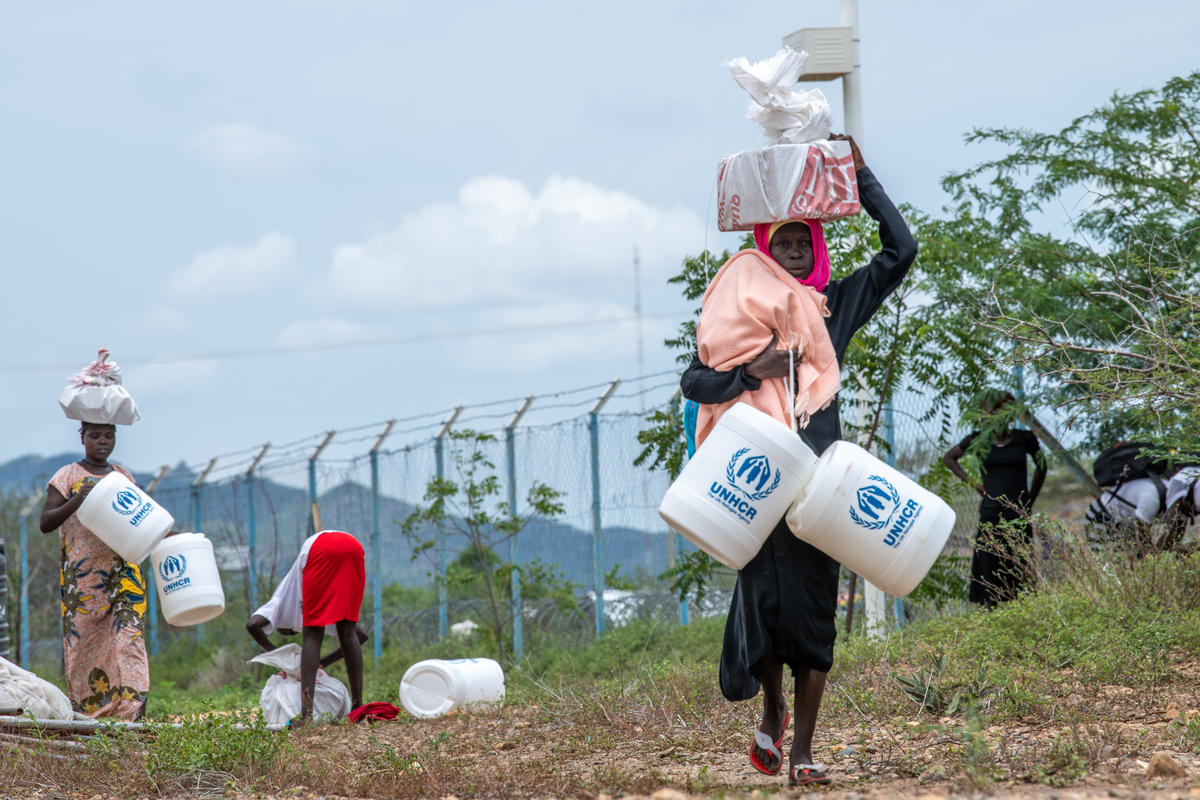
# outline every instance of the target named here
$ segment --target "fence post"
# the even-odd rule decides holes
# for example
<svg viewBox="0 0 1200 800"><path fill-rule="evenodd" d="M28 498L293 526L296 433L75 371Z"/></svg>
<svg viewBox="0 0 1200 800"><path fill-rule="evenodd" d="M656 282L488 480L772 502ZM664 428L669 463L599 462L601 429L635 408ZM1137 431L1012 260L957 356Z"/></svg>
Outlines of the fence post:
<svg viewBox="0 0 1200 800"><path fill-rule="evenodd" d="M308 459L309 496L310 502L309 527L309 536L320 531L321 525L317 496L316 473L316 463L321 453L331 441L335 434L334 429L326 432L325 437Z"/></svg>
<svg viewBox="0 0 1200 800"><path fill-rule="evenodd" d="M202 511L201 494L204 481L218 459L214 456L194 480L191 486L191 492L193 508L193 531L202 532ZM197 642L203 642L205 638L204 624L195 625L195 634ZM151 572L153 572L153 567L151 562Z"/></svg>
<svg viewBox="0 0 1200 800"><path fill-rule="evenodd" d="M510 538L510 561L512 565L511 580L513 622L512 627L512 649L514 663L519 663L523 656L523 627L519 559L519 530ZM517 499L515 457L515 440L514 429L534 401L534 395L529 395L505 429L506 461L508 481L508 499L510 515L517 516Z"/></svg>
<svg viewBox="0 0 1200 800"><path fill-rule="evenodd" d="M884 429L884 439L887 447L886 462L889 466L896 468L896 455L894 413L891 398L889 398L889 403L885 406L883 423ZM905 620L904 605L902 597L896 596L893 600L893 614L896 628L901 628Z"/></svg>
<svg viewBox="0 0 1200 800"><path fill-rule="evenodd" d="M439 559L438 599L439 603L439 638L443 639L447 636L448 624L448 612L447 595L445 583L447 569L445 528L440 522L437 527L437 535ZM463 405L455 408L435 438L436 477L440 481L444 480L444 438L448 433L453 423L463 411Z"/></svg>
<svg viewBox="0 0 1200 800"><path fill-rule="evenodd" d="M157 602L156 579L152 564L147 563L147 571L143 573L144 590L147 597L147 608L145 634L147 638L149 655L157 655L158 650L157 633ZM152 495L168 471L169 465L162 465L155 476L146 487L146 494Z"/></svg>
<svg viewBox="0 0 1200 800"><path fill-rule="evenodd" d="M684 539L678 531L669 528L668 542L674 544L670 549L670 565L674 566L676 560L682 556ZM681 389L677 388L671 399L670 403L684 420L685 431L687 424L687 401L683 399ZM680 601L680 624L689 625L689 612L686 594ZM694 452L694 442L688 442L687 455L690 460Z"/></svg>
<svg viewBox="0 0 1200 800"><path fill-rule="evenodd" d="M7 574L6 551L4 540L0 536L0 657L11 660L12 656L10 649L10 637L7 613L8 599L8 587Z"/></svg>
<svg viewBox="0 0 1200 800"><path fill-rule="evenodd" d="M253 473L271 445L268 441L262 447L251 463L245 474L247 485L248 526L247 547L247 572L249 611L252 615L257 609L257 571L256 548L256 524L253 479Z"/></svg>
<svg viewBox="0 0 1200 800"><path fill-rule="evenodd" d="M29 517L37 505L39 497L35 492L30 498L20 513L19 544L19 568L20 582L18 593L20 606L18 644L20 655L20 666L29 671L31 662L30 655L28 594L29 579L28 570L28 549L27 526Z"/></svg>
<svg viewBox="0 0 1200 800"><path fill-rule="evenodd" d="M386 426L369 451L371 476L372 529L371 540L373 564L372 575L374 659L378 662L382 654L382 607L381 534L379 515L379 483L378 456L379 450L395 425L395 419L387 421Z"/></svg>
<svg viewBox="0 0 1200 800"><path fill-rule="evenodd" d="M595 613L596 634L600 636L604 631L603 594L604 582L602 555L602 533L599 458L598 414L620 383L620 379L614 379L588 413L588 424L590 436L590 448L593 492L592 503L594 538L593 555L594 571Z"/></svg>

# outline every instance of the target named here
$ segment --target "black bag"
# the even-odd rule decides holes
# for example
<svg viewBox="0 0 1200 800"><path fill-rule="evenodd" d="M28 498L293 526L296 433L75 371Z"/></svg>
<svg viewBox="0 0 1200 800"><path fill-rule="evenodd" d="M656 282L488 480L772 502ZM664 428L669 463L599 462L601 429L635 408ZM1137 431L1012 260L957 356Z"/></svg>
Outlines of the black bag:
<svg viewBox="0 0 1200 800"><path fill-rule="evenodd" d="M1153 458L1146 454L1155 449L1153 443L1127 441L1118 443L1099 454L1093 465L1093 473L1097 483L1104 487L1111 487L1132 479L1164 476L1170 473L1171 467L1167 460L1162 458Z"/></svg>

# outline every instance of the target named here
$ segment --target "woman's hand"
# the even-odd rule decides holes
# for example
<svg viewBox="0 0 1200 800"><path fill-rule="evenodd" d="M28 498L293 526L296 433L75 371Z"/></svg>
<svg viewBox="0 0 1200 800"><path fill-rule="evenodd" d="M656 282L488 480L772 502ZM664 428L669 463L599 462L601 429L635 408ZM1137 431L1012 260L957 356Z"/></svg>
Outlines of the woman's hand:
<svg viewBox="0 0 1200 800"><path fill-rule="evenodd" d="M794 365L802 361L802 356L798 350L792 352L789 364L789 350L775 350L778 338L778 334L773 332L771 342L752 361L746 364L745 369L746 374L756 379L761 380L766 378L783 377L787 376Z"/></svg>
<svg viewBox="0 0 1200 800"><path fill-rule="evenodd" d="M861 152L851 136L844 134L831 134L829 138L832 140L845 141L849 142L854 165L856 170L861 170L866 167Z"/></svg>

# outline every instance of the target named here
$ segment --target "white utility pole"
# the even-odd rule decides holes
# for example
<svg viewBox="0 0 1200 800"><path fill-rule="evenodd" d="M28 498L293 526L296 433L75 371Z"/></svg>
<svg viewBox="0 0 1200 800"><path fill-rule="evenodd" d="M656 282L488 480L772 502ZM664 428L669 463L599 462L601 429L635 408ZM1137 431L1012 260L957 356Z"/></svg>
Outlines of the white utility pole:
<svg viewBox="0 0 1200 800"><path fill-rule="evenodd" d="M865 138L862 110L860 43L858 17L858 0L839 0L840 27L802 29L784 37L784 45L796 50L805 50L809 55L799 81L821 81L841 78L843 95L844 130L861 148ZM864 599L867 635L881 638L886 630L886 593L864 579ZM860 390L860 414L862 405L864 390Z"/></svg>

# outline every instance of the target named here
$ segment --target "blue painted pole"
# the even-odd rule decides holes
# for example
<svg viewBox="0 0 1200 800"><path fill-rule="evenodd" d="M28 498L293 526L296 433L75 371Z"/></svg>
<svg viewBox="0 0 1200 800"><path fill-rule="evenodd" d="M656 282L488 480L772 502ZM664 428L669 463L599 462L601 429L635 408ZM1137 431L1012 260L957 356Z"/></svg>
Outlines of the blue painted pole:
<svg viewBox="0 0 1200 800"><path fill-rule="evenodd" d="M374 561L371 572L372 576L374 658L378 661L382 655L382 568L379 473L378 460L379 449L394 426L396 420L390 420L370 450L372 501L372 556Z"/></svg>
<svg viewBox="0 0 1200 800"><path fill-rule="evenodd" d="M604 587L600 481L599 466L599 447L598 414L620 383L620 379L614 379L588 413L588 425L590 437L590 454L592 478L592 509L594 536L593 543L594 589L596 597L596 631L598 636L604 632L604 609L603 593Z"/></svg>
<svg viewBox="0 0 1200 800"><path fill-rule="evenodd" d="M594 535L593 540L593 548L595 607L595 624L597 636L604 633L602 539L601 506L599 468L599 454L598 415L594 412L588 414L588 425L590 437L590 448L592 479L592 510Z"/></svg>
<svg viewBox="0 0 1200 800"><path fill-rule="evenodd" d="M32 501L28 510L20 517L19 542L19 573L20 577L19 596L20 612L19 623L20 627L19 638L20 659L19 664L23 669L30 670L29 635L28 591L28 546L27 533L28 517L32 510Z"/></svg>
<svg viewBox="0 0 1200 800"><path fill-rule="evenodd" d="M256 526L254 492L254 480L252 474L247 474L247 482L248 531L247 544L248 552L247 571L249 604L251 613L258 609L257 600L256 532Z"/></svg>
<svg viewBox="0 0 1200 800"><path fill-rule="evenodd" d="M202 532L201 503L201 496L202 484L197 483L192 486L193 520L193 531L198 532ZM195 636L197 641L201 643L205 641L205 633L204 624L202 623L195 626ZM151 564L151 572L153 572L153 568Z"/></svg>
<svg viewBox="0 0 1200 800"><path fill-rule="evenodd" d="M514 663L519 663L523 656L523 645L522 606L520 576L519 532L514 533L510 541L510 561L512 565L511 578L512 606L513 621L512 626L512 646ZM517 513L516 473L515 468L515 435L512 427L507 427L505 431L506 457L508 480L508 500L510 513L515 517Z"/></svg>
<svg viewBox="0 0 1200 800"><path fill-rule="evenodd" d="M446 587L445 583L447 570L446 547L446 540L444 527L440 522L437 527L437 541L439 564L438 597L439 619L439 638L443 639L447 636L448 624L448 608ZM442 439L439 435L435 442L436 476L439 482L444 479L444 448Z"/></svg>
<svg viewBox="0 0 1200 800"><path fill-rule="evenodd" d="M884 409L884 438L887 448L886 463L894 468L896 463L895 450L895 434L894 413L892 404L889 402ZM896 628L902 627L904 620L904 605L901 597L893 597L893 612Z"/></svg>
<svg viewBox="0 0 1200 800"><path fill-rule="evenodd" d="M687 598L685 597L680 602L680 621L682 625L689 625L689 610ZM676 542L675 550L677 559L682 556L685 539L677 532L675 532Z"/></svg>

